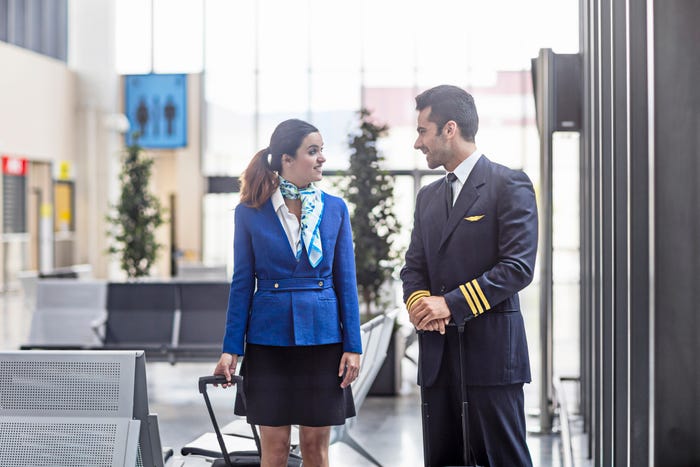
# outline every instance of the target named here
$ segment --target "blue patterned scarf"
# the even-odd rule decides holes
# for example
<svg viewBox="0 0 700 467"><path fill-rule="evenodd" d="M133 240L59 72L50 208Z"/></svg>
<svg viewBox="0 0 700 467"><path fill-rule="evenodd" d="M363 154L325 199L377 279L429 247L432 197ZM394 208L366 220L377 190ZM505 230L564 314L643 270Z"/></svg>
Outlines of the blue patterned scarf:
<svg viewBox="0 0 700 467"><path fill-rule="evenodd" d="M297 249L296 254L297 259L301 259L301 243L306 247L307 254L311 265L314 269L320 263L323 257L322 247L319 228L323 211L323 203L322 192L312 184L305 188L299 189L297 186L280 176L279 175L280 190L283 197L289 199L301 199L301 234L302 240Z"/></svg>

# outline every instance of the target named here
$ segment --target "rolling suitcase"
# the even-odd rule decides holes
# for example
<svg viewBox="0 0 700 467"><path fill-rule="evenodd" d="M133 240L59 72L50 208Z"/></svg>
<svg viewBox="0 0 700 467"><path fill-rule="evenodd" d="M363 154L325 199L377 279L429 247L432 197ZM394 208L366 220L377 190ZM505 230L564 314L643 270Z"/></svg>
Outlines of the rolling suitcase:
<svg viewBox="0 0 700 467"><path fill-rule="evenodd" d="M468 404L466 388L464 383L465 379L464 371L464 367L462 359L464 348L464 324L458 325L451 323L447 327L456 327L458 332L459 354L460 382L461 404L461 422L463 449L462 458L464 467L480 467L476 463L471 450L469 438ZM423 388L421 385L421 407L423 426L424 431L430 411L423 395ZM422 353L423 340L422 337L424 331L419 331L419 365L423 366L421 357ZM426 453L430 452L430 444L428 436L423 435L423 446ZM462 466L452 466L456 467Z"/></svg>
<svg viewBox="0 0 700 467"><path fill-rule="evenodd" d="M255 425L250 424L257 449L256 451L236 451L232 453L227 452L226 446L207 393L207 385L219 384L223 384L227 382L225 376L221 375L215 375L213 376L205 376L199 378L199 392L203 395L208 412L213 426L215 430L217 440L221 450L222 458L216 459L212 465L213 467L254 466L260 466L260 458L261 450L260 439ZM239 375L232 375L231 380L236 386L242 402L245 406L246 400L243 388L243 378ZM302 463L301 457L295 454L290 452L288 462L288 467L300 467Z"/></svg>

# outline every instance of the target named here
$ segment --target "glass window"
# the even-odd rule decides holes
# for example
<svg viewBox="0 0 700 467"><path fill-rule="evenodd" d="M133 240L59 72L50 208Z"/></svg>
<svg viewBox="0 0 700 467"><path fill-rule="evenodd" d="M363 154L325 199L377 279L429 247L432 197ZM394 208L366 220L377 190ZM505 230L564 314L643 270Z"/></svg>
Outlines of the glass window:
<svg viewBox="0 0 700 467"><path fill-rule="evenodd" d="M234 223L234 210L239 201L239 193L230 194L208 194L204 196L203 205L203 244L202 263L207 264L220 264L225 261L228 272L233 273L233 245Z"/></svg>
<svg viewBox="0 0 700 467"><path fill-rule="evenodd" d="M292 2L284 0L259 0L258 4L257 19L259 27L258 36L258 61L261 72L276 73L279 84L284 84L288 73L297 74L307 72L309 64L309 34L310 30L308 2Z"/></svg>
<svg viewBox="0 0 700 467"><path fill-rule="evenodd" d="M412 2L400 3L389 1L372 1L364 0L362 4L362 43L364 72L364 84L368 87L412 87L415 83L415 50L417 37L415 23L415 7Z"/></svg>
<svg viewBox="0 0 700 467"><path fill-rule="evenodd" d="M257 4L253 2L231 2L227 0L208 0L206 4L205 52L206 62L205 85L206 115L204 169L205 175L240 175L257 149L256 124L257 95L256 66Z"/></svg>
<svg viewBox="0 0 700 467"><path fill-rule="evenodd" d="M193 73L203 71L203 37L204 0L121 0L115 3L116 71L122 74L169 73Z"/></svg>
<svg viewBox="0 0 700 467"><path fill-rule="evenodd" d="M154 73L191 73L200 72L203 67L203 0L153 0L154 16L153 29Z"/></svg>
<svg viewBox="0 0 700 467"><path fill-rule="evenodd" d="M235 107L231 107L223 104L218 101L207 101L206 108L206 145L203 170L205 175L240 175L255 152L259 149L255 140L255 114ZM236 78L237 86L233 95L240 96L240 100L250 99L254 92L253 88L253 75L244 75Z"/></svg>
<svg viewBox="0 0 700 467"><path fill-rule="evenodd" d="M313 73L333 71L347 71L355 73L359 73L361 67L362 51L358 33L362 24L361 5L355 2L347 1L342 2L322 0L309 0L310 7L308 16L309 26L309 47L310 53L309 62Z"/></svg>
<svg viewBox="0 0 700 467"><path fill-rule="evenodd" d="M152 12L150 3L142 0L121 0L115 3L115 41L116 45L115 58L116 72L123 74L142 74L151 72L151 24Z"/></svg>

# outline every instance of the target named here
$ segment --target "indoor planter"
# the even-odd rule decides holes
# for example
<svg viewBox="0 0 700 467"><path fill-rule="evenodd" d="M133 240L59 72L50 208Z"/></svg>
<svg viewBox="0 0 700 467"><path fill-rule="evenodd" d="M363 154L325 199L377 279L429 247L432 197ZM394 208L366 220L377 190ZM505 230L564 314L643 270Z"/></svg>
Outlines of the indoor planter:
<svg viewBox="0 0 700 467"><path fill-rule="evenodd" d="M398 234L400 226L393 212L394 204L393 191L395 178L380 167L384 159L377 147L378 139L387 133L388 125L380 125L373 121L369 111L363 109L358 112L360 121L358 129L349 135L350 157L350 165L341 189L349 206L354 240L358 290L362 320L367 321L379 314L384 312L386 307L391 305L382 292L384 287L390 282L399 262L400 254L392 249L393 238ZM399 336L392 335L387 357L370 392L380 394L396 394L401 385L400 359L403 355L403 349L397 349L394 344L402 340ZM397 364L394 356L400 354Z"/></svg>

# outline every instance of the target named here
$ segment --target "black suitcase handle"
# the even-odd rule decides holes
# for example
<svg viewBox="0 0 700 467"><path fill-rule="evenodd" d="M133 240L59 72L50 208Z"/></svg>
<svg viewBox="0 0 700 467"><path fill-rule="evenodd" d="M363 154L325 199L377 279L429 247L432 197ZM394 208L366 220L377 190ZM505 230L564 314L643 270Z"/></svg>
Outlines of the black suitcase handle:
<svg viewBox="0 0 700 467"><path fill-rule="evenodd" d="M224 462L227 467L232 467L233 465L230 459L219 427L209 398L207 392L207 385L212 385L225 384L229 383L225 375L214 375L210 376L203 376L199 378L199 392L203 395L208 412L216 433L217 440L221 449ZM231 375L230 382L235 385L244 407L246 407L246 400L244 390L243 378L239 375ZM255 443L257 448L258 456L261 452L260 439L255 426L251 424Z"/></svg>
<svg viewBox="0 0 700 467"><path fill-rule="evenodd" d="M465 382L464 365L462 359L464 351L464 339L465 323L460 324L452 322L446 324L446 328L456 328L458 336L459 356L460 380L461 410L463 450L463 457L465 465L469 465L470 458L473 454L469 440L470 431L468 416L468 403ZM422 340L420 335L428 331L416 331L419 335L419 353L422 348ZM428 453L430 448L428 440L424 438L424 449ZM428 409L427 404L422 404L423 414L427 417ZM422 360L419 356L419 365L422 365Z"/></svg>
<svg viewBox="0 0 700 467"><path fill-rule="evenodd" d="M227 384L229 382L224 375L213 375L211 376L203 376L199 378L199 392L203 394L206 392L206 386L209 385ZM243 382L243 378L239 375L231 375L231 381L229 381L235 385ZM239 391L243 391L243 385L241 384L238 388Z"/></svg>
<svg viewBox="0 0 700 467"><path fill-rule="evenodd" d="M224 375L214 375L210 376L204 376L199 378L199 392L205 396L205 399L208 398L206 392L207 392L206 385L212 385L227 384L229 382ZM231 375L231 379L230 382L235 385L244 408L247 407L247 402L243 382L243 377L239 375Z"/></svg>

